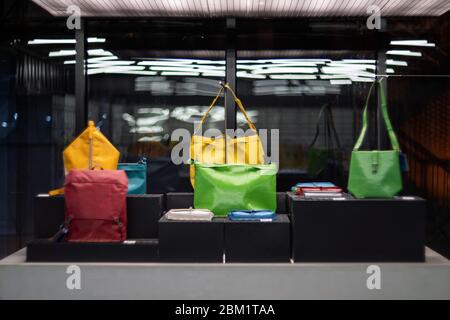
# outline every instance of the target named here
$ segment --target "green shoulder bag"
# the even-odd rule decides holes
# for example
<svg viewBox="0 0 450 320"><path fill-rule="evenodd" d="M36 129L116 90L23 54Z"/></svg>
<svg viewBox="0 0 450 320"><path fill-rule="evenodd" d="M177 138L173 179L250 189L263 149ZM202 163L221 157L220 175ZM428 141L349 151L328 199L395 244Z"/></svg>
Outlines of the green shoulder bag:
<svg viewBox="0 0 450 320"><path fill-rule="evenodd" d="M194 162L195 170L194 208L207 209L213 212L215 216L226 216L230 211L241 210L270 210L276 213L276 178L277 168L276 164L207 164Z"/></svg>
<svg viewBox="0 0 450 320"><path fill-rule="evenodd" d="M386 99L383 87L379 82L374 82L369 91L365 106L363 113L362 126L361 132L353 149L351 157L348 184L348 190L357 198L387 198L392 197L402 190L402 182L400 164L400 147L389 117ZM379 84L381 100L381 109L382 115L388 134L389 139L392 146L392 150L381 150L363 151L359 150L366 134L368 125L368 105L371 94L374 87L377 83Z"/></svg>

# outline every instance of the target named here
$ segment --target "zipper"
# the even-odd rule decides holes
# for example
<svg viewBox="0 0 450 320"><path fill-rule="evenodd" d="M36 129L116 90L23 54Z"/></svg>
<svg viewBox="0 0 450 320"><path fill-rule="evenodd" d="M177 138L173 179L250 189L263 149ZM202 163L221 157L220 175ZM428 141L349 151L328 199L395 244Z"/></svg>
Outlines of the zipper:
<svg viewBox="0 0 450 320"><path fill-rule="evenodd" d="M91 133L90 132L89 141L89 163L88 161L89 170L91 170L93 165L92 163L93 151L93 138Z"/></svg>

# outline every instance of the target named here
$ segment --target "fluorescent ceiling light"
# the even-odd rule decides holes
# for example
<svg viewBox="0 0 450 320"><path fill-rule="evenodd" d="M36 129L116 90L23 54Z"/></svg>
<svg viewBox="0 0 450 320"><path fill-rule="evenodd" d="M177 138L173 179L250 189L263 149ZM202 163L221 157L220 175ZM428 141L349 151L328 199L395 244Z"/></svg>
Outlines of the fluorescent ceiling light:
<svg viewBox="0 0 450 320"><path fill-rule="evenodd" d="M219 64L224 65L225 63L225 61L221 60L213 60L195 59L184 59L166 58L164 59L158 59L161 61L171 61L180 63L193 64L191 63L202 64Z"/></svg>
<svg viewBox="0 0 450 320"><path fill-rule="evenodd" d="M77 40L73 39L34 39L27 42L28 45L32 45L51 44L75 44Z"/></svg>
<svg viewBox="0 0 450 320"><path fill-rule="evenodd" d="M169 118L167 116L171 113L170 112L168 109L164 108L138 108L137 111L138 114L145 114L149 113L158 114L162 114L166 116L167 118L166 118L162 120L166 120Z"/></svg>
<svg viewBox="0 0 450 320"><path fill-rule="evenodd" d="M222 72L224 75L225 71L217 71L208 69L201 66L197 67L193 67L189 65L190 66L182 67L166 67L152 66L151 65L150 70L159 71L166 71L185 72Z"/></svg>
<svg viewBox="0 0 450 320"><path fill-rule="evenodd" d="M225 70L225 66L221 66L203 65L198 65L190 63L182 63L170 61L142 61L138 63L138 65L153 66L160 66L187 67L196 67L204 69L215 70Z"/></svg>
<svg viewBox="0 0 450 320"><path fill-rule="evenodd" d="M322 73L327 74L341 75L352 76L359 76L374 77L374 74L370 72L355 68L341 67L322 67L321 69Z"/></svg>
<svg viewBox="0 0 450 320"><path fill-rule="evenodd" d="M51 51L48 56L51 57L67 56L74 55L76 54L76 50L61 50L57 51Z"/></svg>
<svg viewBox="0 0 450 320"><path fill-rule="evenodd" d="M349 63L358 63L371 64L375 64L376 62L376 60L370 59L343 59L342 62Z"/></svg>
<svg viewBox="0 0 450 320"><path fill-rule="evenodd" d="M88 74L107 73L112 73L134 71L142 71L146 68L145 67L139 66L110 66L112 67L107 67L90 69L88 70Z"/></svg>
<svg viewBox="0 0 450 320"><path fill-rule="evenodd" d="M88 58L87 61L89 63L99 62L102 61L117 60L118 58L118 57L113 55L111 56L105 56L92 58Z"/></svg>
<svg viewBox="0 0 450 320"><path fill-rule="evenodd" d="M333 79L347 79L350 77L346 75L320 75L319 78L324 80Z"/></svg>
<svg viewBox="0 0 450 320"><path fill-rule="evenodd" d="M374 79L361 77L355 76L354 78L353 76L349 78L354 82L374 82ZM375 79L375 76L374 77Z"/></svg>
<svg viewBox="0 0 450 320"><path fill-rule="evenodd" d="M75 44L77 40L73 39L35 39L28 41L28 45L32 45L51 44ZM102 43L106 42L106 39L104 38L91 37L87 39L88 44L89 43Z"/></svg>
<svg viewBox="0 0 450 320"><path fill-rule="evenodd" d="M142 66L110 66L112 67L107 67L103 69L112 70L128 70L126 71L135 70L143 70L146 68Z"/></svg>
<svg viewBox="0 0 450 320"><path fill-rule="evenodd" d="M74 55L76 54L76 50L60 50L58 51L53 51L49 52L49 57L53 57L66 56ZM113 56L113 54L111 52L103 50L104 49L90 49L92 50L88 50L88 55L91 56Z"/></svg>
<svg viewBox="0 0 450 320"><path fill-rule="evenodd" d="M168 72L166 71L161 73L162 76L199 76L199 72Z"/></svg>
<svg viewBox="0 0 450 320"><path fill-rule="evenodd" d="M401 61L389 59L387 59L386 62L387 65L405 66L409 66L408 65L406 61Z"/></svg>
<svg viewBox="0 0 450 320"><path fill-rule="evenodd" d="M209 72L204 72L203 71L202 76L209 77L225 77L225 71L220 71L216 72L208 71Z"/></svg>
<svg viewBox="0 0 450 320"><path fill-rule="evenodd" d="M89 43L102 43L106 42L106 39L105 38L89 37L87 39L88 44Z"/></svg>
<svg viewBox="0 0 450 320"><path fill-rule="evenodd" d="M392 74L395 73L393 68L387 68L386 71L386 73Z"/></svg>
<svg viewBox="0 0 450 320"><path fill-rule="evenodd" d="M138 65L151 66L184 66L189 67L193 64L189 63L182 63L167 61L142 61L138 63Z"/></svg>
<svg viewBox="0 0 450 320"><path fill-rule="evenodd" d="M433 43L428 43L428 41L426 40L395 40L390 42L390 45L410 46L414 46L431 47L435 47L435 44Z"/></svg>
<svg viewBox="0 0 450 320"><path fill-rule="evenodd" d="M283 74L281 75L269 75L270 79L277 79L296 80L307 80L316 79L318 78L314 75L308 75L290 74Z"/></svg>
<svg viewBox="0 0 450 320"><path fill-rule="evenodd" d="M117 60L119 58L116 56L106 56L102 57L90 58L86 60L88 64L89 63L93 63L105 61ZM76 60L67 60L63 62L65 63L63 64L76 64Z"/></svg>
<svg viewBox="0 0 450 320"><path fill-rule="evenodd" d="M111 52L103 50L104 49L90 49L92 50L88 50L88 55L97 56L112 56L113 54Z"/></svg>
<svg viewBox="0 0 450 320"><path fill-rule="evenodd" d="M144 75L148 76L155 75L158 73L150 71L129 70L109 70L95 69L91 69L89 70L88 71L88 75L99 74L119 74L140 75Z"/></svg>
<svg viewBox="0 0 450 320"><path fill-rule="evenodd" d="M160 133L164 131L164 128L160 126L139 126L131 128L129 132L132 133L138 133L142 134L149 133Z"/></svg>
<svg viewBox="0 0 450 320"><path fill-rule="evenodd" d="M284 63L297 63L306 62L318 64L323 64L323 63L331 61L331 59L261 59L249 60L237 59L237 63L240 64L240 63L245 64L260 64L271 63L275 64Z"/></svg>
<svg viewBox="0 0 450 320"><path fill-rule="evenodd" d="M237 77L240 78L258 79L264 79L267 77L264 75L254 74L248 73L244 71L237 71L236 74Z"/></svg>
<svg viewBox="0 0 450 320"><path fill-rule="evenodd" d="M326 65L328 67L336 67L345 68L351 70L364 70L366 69L375 70L376 68L375 64L363 64L349 63L337 61L335 62L331 62Z"/></svg>
<svg viewBox="0 0 450 320"><path fill-rule="evenodd" d="M315 73L319 71L318 68L314 67L286 67L282 68L274 67L275 68L262 69L253 71L254 74L267 74L282 73L286 74L291 73Z"/></svg>
<svg viewBox="0 0 450 320"><path fill-rule="evenodd" d="M135 63L135 61L113 60L115 61L105 61L88 64L88 68L99 68L111 66L124 66L131 65ZM145 67L144 66L143 69L138 69L141 70L145 69Z"/></svg>
<svg viewBox="0 0 450 320"><path fill-rule="evenodd" d="M390 50L385 53L388 55L392 55L409 56L414 56L418 57L422 56L422 53L420 52L416 52L408 50Z"/></svg>
<svg viewBox="0 0 450 320"><path fill-rule="evenodd" d="M336 79L331 79L330 82L332 85L347 85L352 84L352 81L347 79L338 80Z"/></svg>
<svg viewBox="0 0 450 320"><path fill-rule="evenodd" d="M252 65L242 64L237 64L237 69L246 70L259 70L265 68L270 68L291 67L316 67L318 63L314 62L293 62L291 63L268 64L256 64Z"/></svg>

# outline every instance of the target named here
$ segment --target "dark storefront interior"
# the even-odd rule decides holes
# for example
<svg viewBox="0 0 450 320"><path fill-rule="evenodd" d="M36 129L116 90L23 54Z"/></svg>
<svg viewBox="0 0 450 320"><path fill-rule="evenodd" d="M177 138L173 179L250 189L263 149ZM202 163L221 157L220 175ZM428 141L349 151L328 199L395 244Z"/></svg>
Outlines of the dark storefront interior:
<svg viewBox="0 0 450 320"><path fill-rule="evenodd" d="M219 81L233 82L257 128L280 129L280 168L277 184L278 191L286 191L296 182L309 179L306 173L306 151L314 138L318 112L325 103L330 105L343 156L341 165L345 175L350 154L360 128L362 108L375 73L386 78L389 111L403 151L408 155L409 171L404 178L404 194L418 195L427 199L427 245L450 258L450 34L450 12L421 17L389 16L383 19L382 30L368 30L365 17L341 17L324 14L299 18L279 16L273 18L243 17L232 18L195 16L166 18L110 17L87 17L80 31L68 30L65 17L54 17L31 1L1 1L0 9L0 166L0 258L24 246L33 235L33 196L63 185L64 176L61 155L63 149L83 127L87 118L101 124L101 130L120 151L122 161L134 161L141 156L149 157L149 193L190 191L188 165L173 165L169 152L176 142L170 139L172 131L177 128L192 130L194 121L198 121L217 92ZM219 100L205 127L245 127L245 118L238 112L224 112L224 100ZM366 146L388 148L389 144L376 113L377 97L373 96L369 140ZM75 39L81 36L86 40L87 75L81 80L77 78L76 48ZM342 77L352 63L361 66L354 77ZM322 178L345 184L346 176L329 175ZM420 40L420 46L402 46L394 41ZM321 133L316 143L323 145L330 141ZM77 81L84 81L86 90L76 89ZM282 69L291 68L291 73L280 73L278 64L283 64ZM399 50L410 50L411 55L397 55ZM38 39L65 40L47 43Z"/></svg>

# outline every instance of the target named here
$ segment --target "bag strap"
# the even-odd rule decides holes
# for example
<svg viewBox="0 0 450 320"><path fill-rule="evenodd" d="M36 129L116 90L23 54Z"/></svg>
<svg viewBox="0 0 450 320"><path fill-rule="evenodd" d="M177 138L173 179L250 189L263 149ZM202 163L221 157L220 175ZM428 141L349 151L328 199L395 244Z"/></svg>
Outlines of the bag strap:
<svg viewBox="0 0 450 320"><path fill-rule="evenodd" d="M59 189L54 189L49 191L48 194L51 196L63 195L64 193L64 188L57 188Z"/></svg>
<svg viewBox="0 0 450 320"><path fill-rule="evenodd" d="M256 131L256 128L248 116L241 100L237 97L235 93L230 86L227 83L223 86L231 92L233 96L236 103L243 114L250 128L251 129L255 131Z"/></svg>
<svg viewBox="0 0 450 320"><path fill-rule="evenodd" d="M315 135L312 142L310 144L308 148L312 148L315 144L319 136L320 132L320 121L322 118L324 113L326 112L325 117L326 115L326 128L325 128L328 135L332 132L334 137L335 138L338 149L342 148L341 147L340 140L334 125L334 121L332 111L330 105L327 103L322 106L319 112L319 113L316 124L316 130Z"/></svg>
<svg viewBox="0 0 450 320"><path fill-rule="evenodd" d="M341 149L341 145L339 137L336 129L334 123L334 118L331 107L329 105L327 114L328 118L328 124L330 128L331 126L331 130L333 133L334 137L336 141L337 148L340 149Z"/></svg>
<svg viewBox="0 0 450 320"><path fill-rule="evenodd" d="M213 108L217 101L220 96L224 90L224 86L221 86L220 89L207 110L200 121L200 122L196 127L194 130L194 134L195 134L204 122L206 119L212 108Z"/></svg>
<svg viewBox="0 0 450 320"><path fill-rule="evenodd" d="M367 131L368 123L368 106L371 94L376 83L380 89L381 103L381 107L382 115L388 134L391 145L393 150L400 151L400 146L390 120L387 108L387 103L385 94L382 84L381 86L381 81L375 81L370 88L366 101L363 113L362 126L360 134L353 149L355 151L359 150L365 137Z"/></svg>
<svg viewBox="0 0 450 320"><path fill-rule="evenodd" d="M241 100L237 97L235 93L227 83L223 84L221 84L221 87L216 96L213 100L206 112L203 116L200 122L194 130L194 134L195 134L204 122L206 119L211 110L215 105L218 99L222 93L226 89L230 91L232 93L234 100L243 114L249 126L252 130L256 131L256 128L249 118L246 112Z"/></svg>

